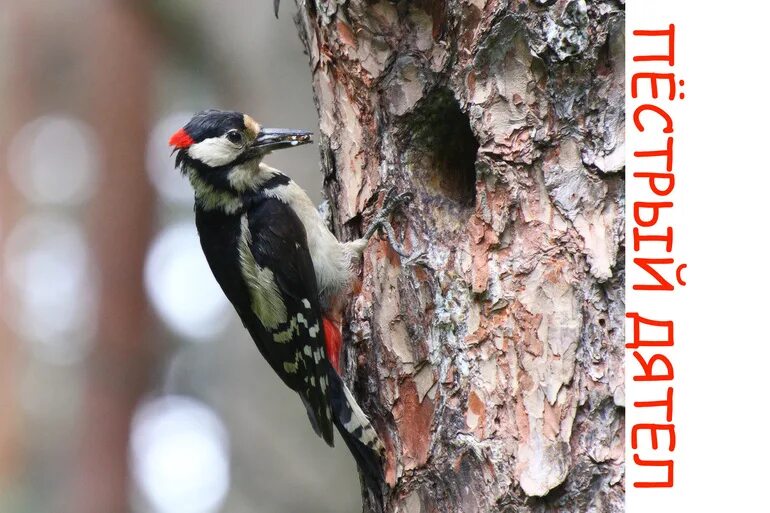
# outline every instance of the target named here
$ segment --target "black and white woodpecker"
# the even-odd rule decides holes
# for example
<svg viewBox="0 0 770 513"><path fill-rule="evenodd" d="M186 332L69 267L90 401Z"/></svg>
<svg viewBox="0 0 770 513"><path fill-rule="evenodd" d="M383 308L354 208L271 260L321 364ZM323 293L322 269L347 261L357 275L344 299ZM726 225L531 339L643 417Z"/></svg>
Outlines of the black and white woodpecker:
<svg viewBox="0 0 770 513"><path fill-rule="evenodd" d="M341 339L339 326L340 314L355 278L354 266L371 236L382 226L392 233L386 219L392 210L408 199L407 195L390 195L364 237L350 242L338 242L306 193L286 175L262 162L263 157L275 150L311 143L311 131L264 128L249 116L235 112L209 110L197 114L170 138L169 143L177 153L176 164L190 181L195 192L195 218L202 248L213 274L264 357L283 382L301 397L314 431L332 446L334 424L367 477L381 483L383 446L377 433L340 377L338 361Z"/></svg>

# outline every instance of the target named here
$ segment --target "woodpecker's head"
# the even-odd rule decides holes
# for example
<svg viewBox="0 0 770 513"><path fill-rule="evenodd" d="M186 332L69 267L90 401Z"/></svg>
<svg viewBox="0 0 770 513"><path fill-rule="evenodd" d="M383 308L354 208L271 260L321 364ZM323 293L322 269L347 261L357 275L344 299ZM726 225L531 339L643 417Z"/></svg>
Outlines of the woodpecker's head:
<svg viewBox="0 0 770 513"><path fill-rule="evenodd" d="M254 181L248 178L256 178L259 171L259 164L264 156L275 150L297 146L311 142L311 132L304 130L271 129L262 127L251 117L238 112L214 110L207 110L194 115L190 121L170 138L169 143L177 154L176 165L193 181L193 187L206 186L219 190L240 191Z"/></svg>

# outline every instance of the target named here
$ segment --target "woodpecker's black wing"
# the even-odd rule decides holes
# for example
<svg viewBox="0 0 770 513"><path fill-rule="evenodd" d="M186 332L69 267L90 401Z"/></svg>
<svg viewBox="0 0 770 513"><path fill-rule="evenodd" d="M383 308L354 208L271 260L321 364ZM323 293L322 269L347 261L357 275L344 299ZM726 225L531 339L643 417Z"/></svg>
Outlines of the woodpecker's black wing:
<svg viewBox="0 0 770 513"><path fill-rule="evenodd" d="M260 345L265 357L286 384L301 396L315 430L329 445L333 443L333 424L329 394L329 373L331 368L325 353L324 334L318 298L316 278L304 227L294 211L283 201L258 194L247 204L239 257L242 273L249 289L252 312L264 327L251 335L263 338Z"/></svg>

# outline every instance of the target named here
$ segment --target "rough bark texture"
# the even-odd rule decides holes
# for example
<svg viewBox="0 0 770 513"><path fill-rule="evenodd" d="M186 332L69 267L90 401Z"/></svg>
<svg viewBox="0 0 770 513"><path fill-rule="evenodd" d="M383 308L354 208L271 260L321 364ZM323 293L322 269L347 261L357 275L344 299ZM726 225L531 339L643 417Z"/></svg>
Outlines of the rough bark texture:
<svg viewBox="0 0 770 513"><path fill-rule="evenodd" d="M622 511L624 494L623 325L624 8L622 0L501 1L496 0L371 2L359 0L299 0L298 27L308 50L319 111L325 184L337 233L349 238L366 226L384 188L414 191L415 199L395 225L408 248L425 250L421 263L406 267L381 239L371 243L365 254L362 289L350 300L345 371L388 446L386 511L416 512L599 512Z"/></svg>

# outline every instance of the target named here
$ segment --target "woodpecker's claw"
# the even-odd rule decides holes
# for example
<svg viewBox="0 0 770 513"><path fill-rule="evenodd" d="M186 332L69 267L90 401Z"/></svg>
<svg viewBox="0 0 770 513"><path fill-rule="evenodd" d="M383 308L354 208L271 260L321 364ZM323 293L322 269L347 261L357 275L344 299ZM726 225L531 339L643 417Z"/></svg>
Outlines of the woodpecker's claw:
<svg viewBox="0 0 770 513"><path fill-rule="evenodd" d="M381 228L385 230L390 238L391 234L388 230L392 231L392 226L390 225L389 218L394 211L403 204L406 204L413 199L413 194L409 192L397 194L395 188L392 188L386 193L382 208L378 211L364 236L365 239L370 239Z"/></svg>
<svg viewBox="0 0 770 513"><path fill-rule="evenodd" d="M274 9L275 17L278 18L280 4L280 0L274 0Z"/></svg>
<svg viewBox="0 0 770 513"><path fill-rule="evenodd" d="M368 240L380 230L384 232L391 246L396 253L405 259L403 264L407 266L422 262L425 252L421 250L409 253L397 239L393 228L389 219L391 214L402 206L407 204L413 200L414 196L411 192L397 194L396 188L392 188L386 193L383 206L377 213L371 224L363 237Z"/></svg>

